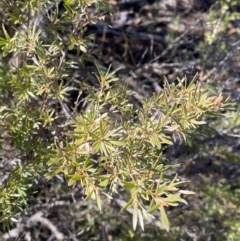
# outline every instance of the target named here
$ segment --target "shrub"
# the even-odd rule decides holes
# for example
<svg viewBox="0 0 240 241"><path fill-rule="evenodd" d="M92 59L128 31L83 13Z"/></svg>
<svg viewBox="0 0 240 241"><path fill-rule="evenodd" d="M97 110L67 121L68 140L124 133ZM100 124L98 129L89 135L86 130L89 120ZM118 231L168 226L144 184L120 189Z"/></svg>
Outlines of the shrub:
<svg viewBox="0 0 240 241"><path fill-rule="evenodd" d="M63 175L70 186L79 184L85 189L86 200L93 198L101 211L102 196L112 199L114 194L122 187L126 192L126 204L121 210L133 208L133 228L135 229L138 222L144 230L144 219L152 218L152 213L159 211L162 224L169 231L169 223L165 209L186 202L181 195L193 193L180 188L184 181L178 180L174 171L175 165L167 165L162 155L165 148L173 144L174 140L179 139L191 144L191 136L197 133L198 126L205 123L200 119L205 115L216 115L222 106L222 96L212 96L200 84L196 84L196 77L189 83L183 78L175 84L169 84L166 80L163 92L154 94L152 98L143 100L139 109L135 108L130 100L132 94L125 85L123 87L110 66L105 72L95 57L99 49L94 43L94 35L85 36L83 26L98 20L100 16L100 6L108 7L104 1L83 1L65 0L63 6L64 12L59 12L59 2L26 0L27 1L3 1L1 5L2 13L6 18L2 20L2 36L0 40L2 61L1 66L1 115L0 122L3 147L10 146L18 154L8 156L7 161L11 162L9 175L4 175L0 189L1 221L16 221L14 214L24 211L30 196L31 187L43 178L50 179L57 175ZM92 75L85 66L86 61L94 63L96 70ZM96 8L96 17L92 18L89 12L92 2ZM77 93L74 103L70 103L73 93ZM84 72L88 75L80 77Z"/></svg>

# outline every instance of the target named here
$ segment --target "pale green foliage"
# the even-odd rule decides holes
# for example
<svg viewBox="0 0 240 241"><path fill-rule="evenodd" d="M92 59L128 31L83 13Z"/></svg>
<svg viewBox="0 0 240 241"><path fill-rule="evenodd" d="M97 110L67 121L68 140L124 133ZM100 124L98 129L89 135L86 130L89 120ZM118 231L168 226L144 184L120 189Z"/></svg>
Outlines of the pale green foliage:
<svg viewBox="0 0 240 241"><path fill-rule="evenodd" d="M106 73L102 71L93 56L97 49L95 45L93 36L83 37L83 31L78 27L96 19L89 19L86 6L95 1L67 1L65 1L65 13L59 19L57 6L49 18L44 30L40 28L36 24L30 25L28 12L39 12L46 15L43 4L51 1L26 1L22 3L17 1L23 12L20 16L16 9L8 5L3 5L11 14L11 18L17 23L24 23L29 27L25 35L16 30L12 38L3 25L3 35L0 39L0 44L3 56L9 56L10 53L21 54L22 61L18 68L11 70L6 76L13 97L12 102L2 103L0 121L1 131L10 141L13 146L21 152L22 163L16 166L6 184L0 187L0 220L8 220L26 205L27 199L27 190L40 178L46 177L48 180L58 174L63 174L68 181L69 186L79 183L85 188L86 199L95 199L100 210L102 196L104 195L111 199L113 194L121 187L129 193L129 198L126 205L122 210L133 208L133 229L139 224L144 230L144 218L148 218L153 213L159 210L162 223L166 230L169 230L169 223L166 211L168 206L176 206L180 203L187 203L180 195L192 193L180 188L183 182L177 179L177 175L170 175L175 166L165 164L162 152L166 147L172 145L174 139L180 139L190 143L192 133L196 131L198 126L205 123L200 118L206 114L215 114L221 106L222 96L210 96L208 92L193 80L189 85L185 79L176 84L169 85L166 80L163 93L153 95L151 99L142 100L142 108L136 110L129 100L131 95L126 86L119 87L118 80L115 76L116 71L111 72L110 68ZM87 90L89 95L86 99L87 108L81 112L67 110L65 103L71 90L77 88L68 85L73 79L71 73L83 63L86 59L94 62L98 70L95 74L98 83L95 87L79 83L80 91ZM66 60L67 50L76 50L76 61ZM64 114L59 114L51 102L56 101L60 104ZM59 29L66 31L65 39L57 33ZM63 26L66 21L71 23L72 29ZM63 84L62 78L69 79L69 83ZM6 64L2 69L7 69Z"/></svg>
<svg viewBox="0 0 240 241"><path fill-rule="evenodd" d="M210 31L206 31L205 34L205 39L207 44L211 45L217 40L221 38L221 34L226 31L232 21L236 21L240 19L240 15L239 11L235 11L231 10L238 7L239 1L237 0L219 0L218 3L219 7L217 9L213 8L210 11L208 15L209 26L211 26ZM225 41L222 41L222 43L221 50L225 50L226 46L225 45Z"/></svg>
<svg viewBox="0 0 240 241"><path fill-rule="evenodd" d="M63 173L69 181L68 185L73 185L77 182L86 187L86 197L96 199L101 210L101 194L105 194L109 197L113 192L117 192L117 186L121 186L128 190L131 196L123 210L134 207L133 220L133 226L136 227L138 220L143 229L143 218L159 209L164 226L168 230L169 224L164 207L175 206L182 202L187 203L180 195L191 193L177 188L182 182L178 181L177 177L165 176L166 171L175 167L163 165L162 151L164 145L172 145L171 137L182 138L187 141L188 135L199 125L204 123L198 120L204 113L212 113L219 108L221 97L209 97L205 91L193 83L187 86L181 81L177 86L165 84L164 93L154 96L150 99L142 102L143 107L135 111L126 98L130 93L116 86L110 87L111 73L107 75L98 75L101 87L87 97L90 107L85 113L77 114L72 121L73 129L65 141L55 142L52 149L52 156L47 164L52 170L45 175L50 178L59 173ZM118 121L114 116L111 112L118 113Z"/></svg>

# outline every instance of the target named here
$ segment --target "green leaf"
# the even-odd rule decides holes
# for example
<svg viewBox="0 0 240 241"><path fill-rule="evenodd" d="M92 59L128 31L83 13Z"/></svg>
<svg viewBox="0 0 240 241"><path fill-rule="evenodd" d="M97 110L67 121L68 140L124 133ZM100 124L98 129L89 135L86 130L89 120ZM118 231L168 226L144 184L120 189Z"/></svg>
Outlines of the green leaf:
<svg viewBox="0 0 240 241"><path fill-rule="evenodd" d="M158 187L156 193L157 197L158 196L164 192L166 188L167 184L165 183L164 183Z"/></svg>
<svg viewBox="0 0 240 241"><path fill-rule="evenodd" d="M156 203L153 197L150 203L149 208L150 209L155 206L155 202Z"/></svg>
<svg viewBox="0 0 240 241"><path fill-rule="evenodd" d="M104 180L98 184L100 187L106 187L109 183L109 179L106 179Z"/></svg>
<svg viewBox="0 0 240 241"><path fill-rule="evenodd" d="M76 181L77 181L83 178L83 175L77 174L73 174L71 177L71 179L75 180Z"/></svg>
<svg viewBox="0 0 240 241"><path fill-rule="evenodd" d="M11 216L11 221L16 223L20 222L18 220L12 217Z"/></svg>
<svg viewBox="0 0 240 241"><path fill-rule="evenodd" d="M63 170L60 168L56 168L54 171L46 173L45 175L44 173L44 177L48 180L52 179L52 178L60 172Z"/></svg>
<svg viewBox="0 0 240 241"><path fill-rule="evenodd" d="M121 210L122 211L124 211L131 206L132 206L134 198L132 197L128 202Z"/></svg>
<svg viewBox="0 0 240 241"><path fill-rule="evenodd" d="M173 142L172 141L165 138L161 135L160 134L159 138L162 142L169 145L173 145Z"/></svg>
<svg viewBox="0 0 240 241"><path fill-rule="evenodd" d="M101 211L102 207L102 204L101 199L99 195L97 195L96 199L97 205L100 211Z"/></svg>
<svg viewBox="0 0 240 241"><path fill-rule="evenodd" d="M86 191L87 196L86 196L85 200L89 200L91 198L95 199L95 196L93 196L94 192L93 191L95 190L91 189L90 191L89 187Z"/></svg>
<svg viewBox="0 0 240 241"><path fill-rule="evenodd" d="M148 211L148 213L153 213L157 210L158 210L161 204L159 203L157 204L152 206ZM155 204L155 201L154 202Z"/></svg>
<svg viewBox="0 0 240 241"><path fill-rule="evenodd" d="M68 186L71 186L75 184L76 183L76 179L75 181L72 177L68 182Z"/></svg>
<svg viewBox="0 0 240 241"><path fill-rule="evenodd" d="M138 205L135 201L133 213L133 222L132 220L133 224L133 229L136 230L138 218Z"/></svg>
<svg viewBox="0 0 240 241"><path fill-rule="evenodd" d="M4 46L8 44L8 41L5 39L1 37L0 38L0 46Z"/></svg>
<svg viewBox="0 0 240 241"><path fill-rule="evenodd" d="M106 196L108 199L112 200L114 198L108 194L104 192L101 193Z"/></svg>
<svg viewBox="0 0 240 241"><path fill-rule="evenodd" d="M109 142L115 145L120 146L121 146L125 144L125 142L121 141L112 140Z"/></svg>
<svg viewBox="0 0 240 241"><path fill-rule="evenodd" d="M129 182L123 181L123 186L128 189L131 190L134 188L135 188L135 183L131 182Z"/></svg>
<svg viewBox="0 0 240 241"><path fill-rule="evenodd" d="M141 210L138 210L138 219L142 230L144 231L144 223L143 216Z"/></svg>
<svg viewBox="0 0 240 241"><path fill-rule="evenodd" d="M171 195L170 195L166 198L163 200L166 201L169 205L173 206L177 206L179 202L183 203L187 205L187 204L186 200L185 200L181 198L179 193Z"/></svg>
<svg viewBox="0 0 240 241"><path fill-rule="evenodd" d="M96 153L100 150L101 142L102 141L97 141L95 142L94 142L92 146L93 148L94 153Z"/></svg>
<svg viewBox="0 0 240 241"><path fill-rule="evenodd" d="M87 157L85 161L84 162L84 167L88 167L91 161L90 157Z"/></svg>
<svg viewBox="0 0 240 241"><path fill-rule="evenodd" d="M84 53L88 52L86 51L88 50L84 47L86 46L80 45L80 50Z"/></svg>
<svg viewBox="0 0 240 241"><path fill-rule="evenodd" d="M161 220L165 229L167 230L165 231L169 231L170 226L169 225L169 221L164 208L163 206L160 206L160 212Z"/></svg>
<svg viewBox="0 0 240 241"><path fill-rule="evenodd" d="M8 41L10 41L11 38L7 32L3 24L2 23L2 28L5 36Z"/></svg>
<svg viewBox="0 0 240 241"><path fill-rule="evenodd" d="M116 149L112 146L111 146L105 142L101 142L100 145L100 149L101 153L102 153L107 156L110 156L111 152L114 152L115 150Z"/></svg>
<svg viewBox="0 0 240 241"><path fill-rule="evenodd" d="M190 122L197 125L202 125L207 123L204 121L199 121L192 119Z"/></svg>
<svg viewBox="0 0 240 241"><path fill-rule="evenodd" d="M157 148L161 149L161 144L159 140L158 136L154 135L155 136L151 136L150 139L150 143L151 143L153 147L157 146Z"/></svg>
<svg viewBox="0 0 240 241"><path fill-rule="evenodd" d="M180 193L188 195L193 194L191 195L197 194L195 192L186 190L179 190L179 194Z"/></svg>

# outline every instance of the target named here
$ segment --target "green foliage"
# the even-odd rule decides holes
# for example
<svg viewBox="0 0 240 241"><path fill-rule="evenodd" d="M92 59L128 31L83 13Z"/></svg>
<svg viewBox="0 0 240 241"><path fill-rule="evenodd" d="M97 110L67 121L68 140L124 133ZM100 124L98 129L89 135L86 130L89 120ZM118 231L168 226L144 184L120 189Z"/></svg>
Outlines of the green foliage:
<svg viewBox="0 0 240 241"><path fill-rule="evenodd" d="M212 45L216 40L221 39L221 37L226 31L231 30L231 25L234 21L238 21L240 17L240 13L236 9L239 3L240 2L236 1L219 0L217 5L216 3L216 7L211 9L208 15L208 20L210 27L211 25L211 30L209 31L205 31L205 44ZM222 51L226 50L225 41L222 41L221 51L222 49Z"/></svg>
<svg viewBox="0 0 240 241"><path fill-rule="evenodd" d="M213 115L218 112L222 104L222 96L211 96L207 90L196 83L195 77L189 85L185 79L179 80L177 84L170 84L165 80L164 92L158 94L154 94L152 98L143 100L139 109L135 109L130 101L131 93L126 86L120 87L114 71L110 68L104 73L94 56L97 52L93 36L84 37L81 26L97 19L89 19L87 10L91 3L101 3L98 1L87 1L65 0L64 4L65 12L59 18L57 2L48 18L42 18L43 23L39 25L35 22L30 21L31 14L37 13L42 16L46 16L46 5L52 1L16 1L17 7L3 0L2 7L8 12L9 20L12 24L23 23L27 26L27 32L17 29L12 37L3 25L3 35L0 39L1 53L2 57L18 58L18 65L8 67L4 65L1 70L2 78L6 78L7 82L1 89L6 87L12 97L12 101L2 100L1 104L0 123L3 142L8 140L13 147L20 151L20 162L14 166L6 183L0 186L0 221L14 221L13 216L26 207L30 188L42 178L50 179L59 174L64 175L70 187L79 184L85 188L86 200L91 199L96 200L97 206L101 210L103 196L112 199L114 194L121 188L126 191L126 203L122 211L133 207L133 228L136 229L138 223L144 230L144 219L148 219L154 213L158 211L163 227L168 231L170 226L167 213L167 207L176 206L180 203L188 204L182 195L192 193L181 188L183 181L179 180L174 172L175 165L167 165L162 155L163 150L178 139L191 143L192 134L196 135L198 127L206 122L201 121L202 116L209 114ZM87 81L77 82L78 87L72 73L90 60L95 64L97 70L94 74L96 84L90 85ZM86 108L78 112L75 108L71 110L67 103L71 90L79 90L79 99L83 91L87 91L88 95L85 99ZM68 50L75 51L76 55L73 61L67 58ZM62 108L58 112L55 102ZM64 26L66 22L70 23L70 28ZM22 8L21 14L17 8Z"/></svg>

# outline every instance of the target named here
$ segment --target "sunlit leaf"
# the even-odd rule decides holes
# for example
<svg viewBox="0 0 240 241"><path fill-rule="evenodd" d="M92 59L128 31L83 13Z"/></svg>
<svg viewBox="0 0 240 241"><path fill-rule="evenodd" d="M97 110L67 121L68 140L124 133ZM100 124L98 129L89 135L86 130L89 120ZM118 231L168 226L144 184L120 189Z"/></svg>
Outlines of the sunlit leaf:
<svg viewBox="0 0 240 241"><path fill-rule="evenodd" d="M84 47L86 46L80 45L79 47L82 52L86 53L87 51L88 50Z"/></svg>
<svg viewBox="0 0 240 241"><path fill-rule="evenodd" d="M97 205L100 211L101 211L102 207L102 203L101 199L99 195L97 195L96 199Z"/></svg>
<svg viewBox="0 0 240 241"><path fill-rule="evenodd" d="M186 190L179 190L179 194L180 193L188 195L193 194L197 194L195 192Z"/></svg>
<svg viewBox="0 0 240 241"><path fill-rule="evenodd" d="M158 210L161 204L159 203L155 204L157 205L152 205L150 209L149 208L148 213L153 213ZM155 202L155 201L154 200L154 202Z"/></svg>
<svg viewBox="0 0 240 241"><path fill-rule="evenodd" d="M144 222L142 212L141 210L138 210L138 219L142 230L144 231Z"/></svg>
<svg viewBox="0 0 240 241"><path fill-rule="evenodd" d="M100 187L106 187L108 185L109 181L110 180L106 179L104 180L98 184Z"/></svg>
<svg viewBox="0 0 240 241"><path fill-rule="evenodd" d="M130 190L134 188L135 188L135 183L131 182L129 182L123 181L123 186L126 188Z"/></svg>
<svg viewBox="0 0 240 241"><path fill-rule="evenodd" d="M134 198L132 197L127 203L121 210L122 211L123 211L127 209L131 206L132 206Z"/></svg>
<svg viewBox="0 0 240 241"><path fill-rule="evenodd" d="M75 181L72 177L70 180L69 178L68 185L69 186L71 186L75 184L76 183L76 179Z"/></svg>
<svg viewBox="0 0 240 241"><path fill-rule="evenodd" d="M165 231L169 231L170 226L169 225L169 221L164 208L163 206L160 206L160 212L161 220L165 229L167 230Z"/></svg>
<svg viewBox="0 0 240 241"><path fill-rule="evenodd" d="M133 215L133 222L132 220L133 224L133 229L136 230L138 219L138 205L136 204L134 204Z"/></svg>

